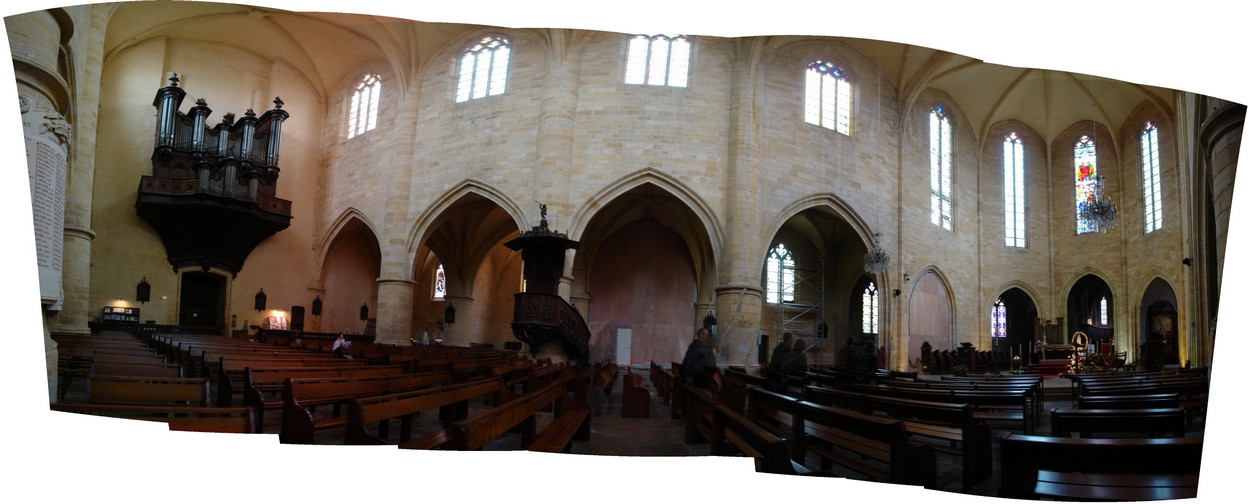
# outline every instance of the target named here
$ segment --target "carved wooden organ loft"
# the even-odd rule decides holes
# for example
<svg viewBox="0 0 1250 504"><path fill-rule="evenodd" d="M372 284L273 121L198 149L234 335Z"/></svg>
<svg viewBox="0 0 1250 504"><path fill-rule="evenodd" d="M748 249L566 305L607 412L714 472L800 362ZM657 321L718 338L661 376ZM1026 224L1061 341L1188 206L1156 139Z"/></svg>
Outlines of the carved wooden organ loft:
<svg viewBox="0 0 1250 504"><path fill-rule="evenodd" d="M214 266L238 274L249 254L259 243L290 225L292 202L276 197L282 124L289 117L280 98L273 100L275 108L258 116L249 108L237 122L233 113L225 114L220 123L213 125L206 124L211 110L202 98L185 114L178 110L186 94L178 85L178 74L172 74L169 85L159 90L153 103L158 112L151 175L141 178L135 210L159 235L166 249L167 259L175 269L198 265L205 271Z"/></svg>

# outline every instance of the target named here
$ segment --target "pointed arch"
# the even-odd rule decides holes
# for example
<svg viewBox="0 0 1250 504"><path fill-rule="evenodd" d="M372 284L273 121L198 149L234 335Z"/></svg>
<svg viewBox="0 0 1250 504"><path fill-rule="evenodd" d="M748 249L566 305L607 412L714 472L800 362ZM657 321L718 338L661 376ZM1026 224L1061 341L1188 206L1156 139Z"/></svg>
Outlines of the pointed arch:
<svg viewBox="0 0 1250 504"><path fill-rule="evenodd" d="M836 216L848 223L862 243L869 246L875 242L875 233L861 216L845 200L833 193L815 193L794 201L781 209L763 232L762 236L775 236L790 219L802 212L813 208L826 207L832 210ZM770 243L763 243L760 258L767 254Z"/></svg>
<svg viewBox="0 0 1250 504"><path fill-rule="evenodd" d="M956 299L949 279L941 269L935 265L929 265L921 268L915 276L908 298L907 315L907 344L897 350L901 352L905 351L907 362L914 362L921 357L921 346L927 341L934 350L953 350L955 345L955 322L957 318L957 310ZM936 283L937 291L925 295L925 290L934 287L928 280L931 276ZM934 340L924 339L918 339L927 337Z"/></svg>
<svg viewBox="0 0 1250 504"><path fill-rule="evenodd" d="M642 186L648 184L654 185L675 197L694 213L701 224L710 248L706 251L710 257L709 265L719 264L723 233L714 209L695 190L673 176L651 167L647 167L617 179L589 197L572 216L568 233L571 239L580 239L592 219L600 210L618 197ZM692 252L699 250L692 247Z"/></svg>
<svg viewBox="0 0 1250 504"><path fill-rule="evenodd" d="M317 244L315 251L314 266L319 273L318 287L324 283L324 264L330 248L336 239L353 220L358 222L370 231L375 240L382 236L373 222L365 213L354 207L348 207L332 222ZM381 244L376 242L374 246L381 250Z"/></svg>
<svg viewBox="0 0 1250 504"><path fill-rule="evenodd" d="M1025 282L1018 280L1011 280L1000 285L991 292L995 293L982 302L987 306L992 305L996 299L1006 292L1012 289L1018 289L1028 296L1038 310L1038 317L1047 318L1041 302L1044 298L1039 294L1035 288Z"/></svg>
<svg viewBox="0 0 1250 504"><path fill-rule="evenodd" d="M474 195L491 201L509 215L516 224L518 229L524 229L523 223L527 221L525 213L513 199L492 186L473 179L465 179L455 186L445 191L418 216L408 231L405 256L406 264L404 269L411 275L415 264L415 259L419 249L429 237L431 232L447 217L446 212L464 197Z"/></svg>

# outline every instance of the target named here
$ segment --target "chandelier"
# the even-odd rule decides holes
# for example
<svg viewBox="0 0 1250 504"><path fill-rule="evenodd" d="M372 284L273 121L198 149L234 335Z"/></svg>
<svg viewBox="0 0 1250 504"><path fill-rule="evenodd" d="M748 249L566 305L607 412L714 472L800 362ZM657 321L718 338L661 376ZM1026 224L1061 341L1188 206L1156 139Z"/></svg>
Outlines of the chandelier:
<svg viewBox="0 0 1250 504"><path fill-rule="evenodd" d="M876 275L886 270L889 265L890 258L888 254L879 244L880 233L876 233L877 240L874 240L873 247L866 252L864 262L864 268L866 272Z"/></svg>
<svg viewBox="0 0 1250 504"><path fill-rule="evenodd" d="M1081 205L1079 211L1079 217L1089 223L1095 229L1101 232L1106 232L1116 225L1118 212L1115 204L1104 190L1105 177L1100 175L1095 178L1092 192L1086 202Z"/></svg>

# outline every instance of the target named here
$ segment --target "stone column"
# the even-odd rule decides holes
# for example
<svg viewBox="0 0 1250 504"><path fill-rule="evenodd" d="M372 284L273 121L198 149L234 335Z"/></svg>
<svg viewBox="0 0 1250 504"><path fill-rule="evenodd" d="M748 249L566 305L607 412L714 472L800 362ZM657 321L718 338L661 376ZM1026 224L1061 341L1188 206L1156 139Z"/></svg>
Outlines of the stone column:
<svg viewBox="0 0 1250 504"><path fill-rule="evenodd" d="M573 202L568 201L569 185L575 176L573 169L574 127L577 102L580 65L580 53L575 46L579 31L560 29L549 29L542 32L549 45L541 91L536 140L536 161L532 185L532 199L549 206L552 212L550 227L554 230L567 232L570 224L567 217L572 215ZM560 295L568 299L568 288L562 288Z"/></svg>
<svg viewBox="0 0 1250 504"><path fill-rule="evenodd" d="M758 168L760 156L759 123L754 111L758 108L755 98L757 75L766 42L766 38L743 38L735 42L739 57L734 58L730 104L731 121L724 218L725 238L721 264L718 268L720 279L716 292L716 312L719 334L717 343L719 364L751 365L756 353L756 339L759 329L762 303L761 272L763 259L760 242L769 239L762 236L758 207L760 186Z"/></svg>
<svg viewBox="0 0 1250 504"><path fill-rule="evenodd" d="M377 331L376 342L383 343L401 345L409 344L408 338L412 336L411 318L416 284L412 280L392 278L382 278L377 281L378 291L376 303L376 325Z"/></svg>
<svg viewBox="0 0 1250 504"><path fill-rule="evenodd" d="M718 353L717 357L719 366L734 365L753 366L758 355L756 346L762 306L762 289L757 286L723 286L716 288L718 332L716 346Z"/></svg>

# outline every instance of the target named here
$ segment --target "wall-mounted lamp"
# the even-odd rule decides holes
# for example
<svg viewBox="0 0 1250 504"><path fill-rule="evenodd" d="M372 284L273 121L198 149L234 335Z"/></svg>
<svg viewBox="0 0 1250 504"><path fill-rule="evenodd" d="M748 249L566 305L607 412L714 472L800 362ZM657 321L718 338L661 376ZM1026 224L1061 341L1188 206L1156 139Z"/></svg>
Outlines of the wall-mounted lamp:
<svg viewBox="0 0 1250 504"><path fill-rule="evenodd" d="M893 295L896 297L900 296L901 294L901 290L899 289L894 289L893 291Z"/></svg>
<svg viewBox="0 0 1250 504"><path fill-rule="evenodd" d="M369 308L366 303L362 303L360 310L360 320L368 320Z"/></svg>
<svg viewBox="0 0 1250 504"><path fill-rule="evenodd" d="M447 324L451 324L455 323L455 310L453 305L449 302L445 310L444 319Z"/></svg>
<svg viewBox="0 0 1250 504"><path fill-rule="evenodd" d="M150 284L146 281L146 277L143 277L137 285L136 292L136 302L145 303L150 300Z"/></svg>
<svg viewBox="0 0 1250 504"><path fill-rule="evenodd" d="M255 300L254 307L258 312L266 310L267 297L262 287L255 296Z"/></svg>
<svg viewBox="0 0 1250 504"><path fill-rule="evenodd" d="M909 281L910 281L910 274L906 272L904 272L903 275L903 282L905 283Z"/></svg>
<svg viewBox="0 0 1250 504"><path fill-rule="evenodd" d="M322 301L318 294L316 298L312 302L311 311L312 315L316 316L320 316L322 312Z"/></svg>
<svg viewBox="0 0 1250 504"><path fill-rule="evenodd" d="M1185 257L1187 258L1183 258L1182 263L1186 266L1192 266L1193 262L1193 258Z"/></svg>

